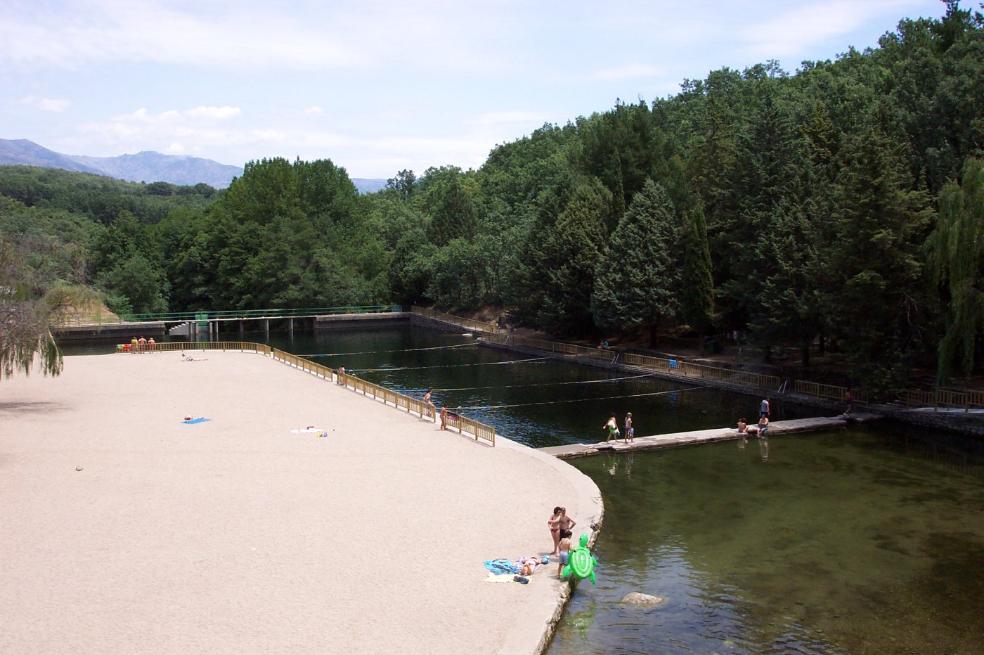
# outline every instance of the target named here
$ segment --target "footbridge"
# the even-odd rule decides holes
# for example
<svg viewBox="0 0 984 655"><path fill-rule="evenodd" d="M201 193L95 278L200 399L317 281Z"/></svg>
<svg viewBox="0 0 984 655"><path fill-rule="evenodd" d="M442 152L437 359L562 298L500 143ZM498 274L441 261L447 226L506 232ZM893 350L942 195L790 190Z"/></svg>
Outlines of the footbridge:
<svg viewBox="0 0 984 655"><path fill-rule="evenodd" d="M239 310L200 310L180 312L125 314L118 317L105 316L75 317L62 323L54 332L61 339L102 337L161 336L167 334L187 337L191 340L217 340L221 334L237 331L241 338L246 331L263 331L268 338L271 329L283 329L292 335L295 329L310 330L369 319L376 321L388 319L406 320L409 315L400 305L361 305L311 308L282 308Z"/></svg>

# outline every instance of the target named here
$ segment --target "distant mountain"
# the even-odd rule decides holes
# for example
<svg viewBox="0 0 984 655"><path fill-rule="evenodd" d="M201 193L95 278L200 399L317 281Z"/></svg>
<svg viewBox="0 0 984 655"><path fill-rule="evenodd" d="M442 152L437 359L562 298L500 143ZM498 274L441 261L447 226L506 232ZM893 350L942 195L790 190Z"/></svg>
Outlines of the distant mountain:
<svg viewBox="0 0 984 655"><path fill-rule="evenodd" d="M72 171L103 175L102 171L84 164L64 155L47 149L31 141L24 139L10 140L0 139L0 165L24 165L62 169Z"/></svg>
<svg viewBox="0 0 984 655"><path fill-rule="evenodd" d="M209 159L187 156L166 155L152 151L148 151L111 157L101 157L66 155L52 151L26 139L10 140L0 139L0 165L26 165L61 169L107 176L134 182L166 182L178 185L192 185L204 183L217 188L227 188L233 179L243 174L243 168L219 163ZM360 193L372 193L386 187L387 179L353 178L352 182Z"/></svg>
<svg viewBox="0 0 984 655"><path fill-rule="evenodd" d="M356 178L351 178L351 180L361 194L373 193L386 187L387 179Z"/></svg>
<svg viewBox="0 0 984 655"><path fill-rule="evenodd" d="M217 188L228 187L234 178L243 175L242 167L221 164L212 160L197 157L166 155L151 151L143 151L135 154L126 154L114 157L68 156L71 160L97 170L106 175L134 182L152 182L161 181L179 185L192 185L204 183Z"/></svg>

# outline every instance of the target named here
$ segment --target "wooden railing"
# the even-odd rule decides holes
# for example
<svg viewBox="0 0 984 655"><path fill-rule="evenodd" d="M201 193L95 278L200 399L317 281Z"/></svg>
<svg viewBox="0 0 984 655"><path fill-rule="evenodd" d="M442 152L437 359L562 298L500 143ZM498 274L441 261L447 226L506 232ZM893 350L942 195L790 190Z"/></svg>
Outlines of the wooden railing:
<svg viewBox="0 0 984 655"><path fill-rule="evenodd" d="M499 331L496 323L475 320L444 313L430 308L426 308L415 306L411 306L411 313L428 318L455 325L474 331L490 334L495 334Z"/></svg>
<svg viewBox="0 0 984 655"><path fill-rule="evenodd" d="M385 404L432 421L436 419L434 406L422 401L364 380L351 374L341 373L308 359L260 343L233 341L231 342L164 342L145 347L133 354L148 354L156 352L171 352L200 350L253 352L269 356L274 360L316 376L329 382L335 381L339 384ZM495 428L460 415L450 415L448 425L463 435L471 435L476 442L480 441L494 447L496 439Z"/></svg>
<svg viewBox="0 0 984 655"><path fill-rule="evenodd" d="M433 405L367 381L351 374L335 372L339 384L383 403L416 415L426 420L435 421L435 409ZM490 426L457 414L448 414L446 423L447 427L455 429L462 435L469 434L477 441L482 441L492 446L495 446L495 430Z"/></svg>

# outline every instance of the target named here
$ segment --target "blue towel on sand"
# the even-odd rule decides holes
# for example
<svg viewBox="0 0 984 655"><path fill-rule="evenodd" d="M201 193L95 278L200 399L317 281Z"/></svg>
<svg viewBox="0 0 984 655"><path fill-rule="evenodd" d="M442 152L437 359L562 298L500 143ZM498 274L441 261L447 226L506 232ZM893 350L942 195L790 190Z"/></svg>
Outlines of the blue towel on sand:
<svg viewBox="0 0 984 655"><path fill-rule="evenodd" d="M199 417L191 419L181 421L185 424L196 424L209 421L210 419L203 417Z"/></svg>
<svg viewBox="0 0 984 655"><path fill-rule="evenodd" d="M494 560L488 560L484 562L485 568L495 574L518 574L520 570L512 561L504 559L496 559Z"/></svg>

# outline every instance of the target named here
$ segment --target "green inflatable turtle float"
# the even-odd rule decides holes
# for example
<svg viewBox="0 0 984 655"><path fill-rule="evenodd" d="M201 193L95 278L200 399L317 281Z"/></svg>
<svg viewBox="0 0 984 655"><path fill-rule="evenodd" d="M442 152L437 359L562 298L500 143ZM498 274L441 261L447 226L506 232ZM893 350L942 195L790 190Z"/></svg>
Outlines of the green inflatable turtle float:
<svg viewBox="0 0 984 655"><path fill-rule="evenodd" d="M597 560L592 554L588 546L589 534L582 534L578 546L570 550L568 562L563 568L561 573L565 579L573 574L576 579L590 578L592 584L596 584L596 578L594 570Z"/></svg>

